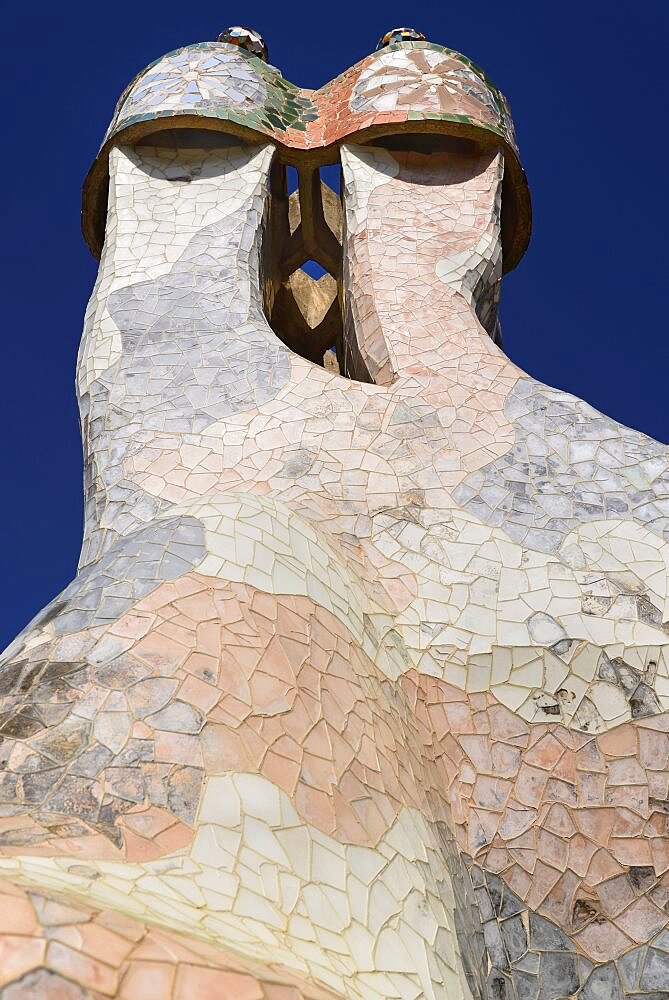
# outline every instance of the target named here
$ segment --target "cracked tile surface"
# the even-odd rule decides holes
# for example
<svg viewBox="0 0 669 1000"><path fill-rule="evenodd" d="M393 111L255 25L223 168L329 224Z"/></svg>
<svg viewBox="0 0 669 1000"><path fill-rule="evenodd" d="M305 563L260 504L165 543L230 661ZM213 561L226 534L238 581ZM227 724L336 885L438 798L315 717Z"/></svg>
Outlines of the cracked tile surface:
<svg viewBox="0 0 669 1000"><path fill-rule="evenodd" d="M86 525L79 573L6 649L0 670L0 998L315 1000L589 1000L669 998L669 478L666 447L607 418L568 394L539 384L510 362L497 344L500 278L523 250L501 215L510 197L522 231L514 131L506 102L481 71L459 54L427 42L396 42L315 92L300 91L260 60L225 42L188 46L157 61L122 96L97 168L110 174L104 245L77 365L85 461ZM282 149L324 151L335 143L343 171L341 375L293 353L265 318L270 222ZM441 134L412 136L410 122L437 121ZM152 141L148 129L168 119L177 132ZM199 147L204 119L216 119L222 128Z"/></svg>

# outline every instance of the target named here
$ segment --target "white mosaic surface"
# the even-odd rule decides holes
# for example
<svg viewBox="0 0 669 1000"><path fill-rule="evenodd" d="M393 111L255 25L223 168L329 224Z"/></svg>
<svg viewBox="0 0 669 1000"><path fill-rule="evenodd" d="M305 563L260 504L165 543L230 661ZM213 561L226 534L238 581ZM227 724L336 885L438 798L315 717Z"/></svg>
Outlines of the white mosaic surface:
<svg viewBox="0 0 669 1000"><path fill-rule="evenodd" d="M669 643L666 449L565 393L540 385L511 363L493 341L503 259L499 223L505 158L501 150L431 153L343 144L343 292L346 379L291 352L270 328L263 309L263 257L275 147L267 144L201 149L118 145L110 154L111 185L104 252L87 316L77 371L85 450L86 530L79 575L6 651L0 672L0 875L32 931L0 934L0 997L9 1000L20 976L60 977L85 996L129 996L130 981L165 997L240 995L242 978L248 997L461 998L661 997L668 978ZM150 103L152 82L185 101L195 69L183 53L162 61L131 100ZM82 908L54 951L36 897ZM392 54L358 84L360 100L373 100L372 82L416 59ZM261 100L231 55L210 70L234 76L240 100ZM118 961L93 932L100 910L114 915ZM168 952L139 948L159 927ZM445 80L421 73L417 80L437 95ZM185 958L176 943L210 950Z"/></svg>

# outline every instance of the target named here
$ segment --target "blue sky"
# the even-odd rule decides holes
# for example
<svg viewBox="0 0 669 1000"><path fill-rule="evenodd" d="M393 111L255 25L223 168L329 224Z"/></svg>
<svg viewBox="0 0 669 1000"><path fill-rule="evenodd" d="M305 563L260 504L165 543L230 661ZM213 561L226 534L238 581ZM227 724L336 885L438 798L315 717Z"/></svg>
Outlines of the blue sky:
<svg viewBox="0 0 669 1000"><path fill-rule="evenodd" d="M80 187L122 88L137 71L167 50L213 37L229 23L248 23L266 35L272 61L295 84L316 88L370 52L382 32L405 23L436 41L460 50L482 65L509 98L533 195L534 235L525 259L505 280L502 315L506 349L515 362L537 378L573 392L614 417L661 440L669 440L665 299L668 233L666 109L669 93L664 70L669 11L666 3L618 4L614 0L551 4L466 0L442 5L425 0L330 4L229 3L126 2L100 4L70 0L65 4L14 4L3 12L3 76L6 93L3 125L1 245L5 310L0 418L2 587L0 595L0 648L74 576L82 523L81 452L74 389L75 360L85 307L97 268L79 233Z"/></svg>

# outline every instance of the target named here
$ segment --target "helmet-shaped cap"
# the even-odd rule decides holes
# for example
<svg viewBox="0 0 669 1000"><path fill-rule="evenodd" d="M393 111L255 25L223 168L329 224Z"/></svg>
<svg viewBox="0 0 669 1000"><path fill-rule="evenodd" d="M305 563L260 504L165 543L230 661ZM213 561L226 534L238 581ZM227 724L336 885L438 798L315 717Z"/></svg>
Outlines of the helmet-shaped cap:
<svg viewBox="0 0 669 1000"><path fill-rule="evenodd" d="M480 149L503 148L505 155L501 221L504 271L512 270L527 247L531 224L531 207L527 182L519 158L508 102L483 71L464 55L435 43L415 39L414 29L394 29L382 37L388 42L318 90L304 90L284 79L279 71L263 60L267 50L260 35L250 29L235 27L222 34L220 40L190 45L165 55L137 75L121 96L101 149L84 185L83 228L89 245L97 256L101 251L105 222L109 148L119 142L134 144L163 129L199 129L231 133L248 142L272 141L284 163L319 166L336 162L340 143L382 141L385 136L416 133L457 136L475 141Z"/></svg>

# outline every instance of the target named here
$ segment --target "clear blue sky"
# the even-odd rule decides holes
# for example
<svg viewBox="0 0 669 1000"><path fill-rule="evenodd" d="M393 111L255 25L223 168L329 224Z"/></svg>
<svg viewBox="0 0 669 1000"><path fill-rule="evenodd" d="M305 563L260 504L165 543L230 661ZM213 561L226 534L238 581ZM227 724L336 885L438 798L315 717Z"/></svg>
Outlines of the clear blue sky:
<svg viewBox="0 0 669 1000"><path fill-rule="evenodd" d="M248 23L266 35L272 61L295 84L317 88L372 50L380 33L404 23L478 61L510 99L533 196L535 231L526 259L505 281L502 316L506 350L517 363L540 380L572 391L615 418L666 442L668 438L666 316L667 222L667 106L669 90L665 73L669 7L664 0L632 4L591 0L553 4L483 0L341 3L199 3L69 0L65 4L19 3L3 9L3 57L2 256L4 307L0 432L2 580L0 598L0 648L73 577L81 538L81 456L73 380L83 314L97 268L79 233L80 187L120 92L138 70L166 51L191 42L211 39L229 23Z"/></svg>

